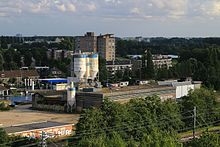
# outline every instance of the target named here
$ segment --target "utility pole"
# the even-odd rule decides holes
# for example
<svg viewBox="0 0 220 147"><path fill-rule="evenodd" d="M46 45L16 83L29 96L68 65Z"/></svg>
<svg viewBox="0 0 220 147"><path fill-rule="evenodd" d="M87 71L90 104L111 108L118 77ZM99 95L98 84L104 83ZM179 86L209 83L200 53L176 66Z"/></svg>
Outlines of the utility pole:
<svg viewBox="0 0 220 147"><path fill-rule="evenodd" d="M195 140L195 136L196 122L196 106L194 106L193 113L193 137Z"/></svg>
<svg viewBox="0 0 220 147"><path fill-rule="evenodd" d="M47 139L46 133L43 131L42 130L41 139L41 147L47 147L46 139Z"/></svg>

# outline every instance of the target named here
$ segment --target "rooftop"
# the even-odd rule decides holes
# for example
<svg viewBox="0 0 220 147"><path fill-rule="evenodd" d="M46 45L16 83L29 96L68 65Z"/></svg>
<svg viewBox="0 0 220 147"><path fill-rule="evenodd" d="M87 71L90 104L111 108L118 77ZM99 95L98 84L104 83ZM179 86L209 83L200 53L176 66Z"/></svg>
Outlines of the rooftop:
<svg viewBox="0 0 220 147"><path fill-rule="evenodd" d="M35 70L11 70L7 71L0 71L0 77L3 78L8 78L23 77L35 77L33 76L39 77L39 75L37 71Z"/></svg>

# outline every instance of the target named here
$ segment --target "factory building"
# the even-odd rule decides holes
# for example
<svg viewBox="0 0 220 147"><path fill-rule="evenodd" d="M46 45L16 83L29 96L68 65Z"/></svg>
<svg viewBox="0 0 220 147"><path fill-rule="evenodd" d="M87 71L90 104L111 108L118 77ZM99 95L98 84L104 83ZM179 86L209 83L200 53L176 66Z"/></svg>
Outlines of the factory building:
<svg viewBox="0 0 220 147"><path fill-rule="evenodd" d="M176 80L172 80L170 81L160 81L159 80L158 85L163 86L171 86L175 88L176 92L176 99L178 99L182 97L187 96L191 90L199 89L201 86L202 82L196 81L197 82L187 81L179 82Z"/></svg>
<svg viewBox="0 0 220 147"><path fill-rule="evenodd" d="M32 104L33 108L42 110L42 108L53 111L58 111L56 110L64 111L68 111L68 105L69 101L75 109L75 110L79 112L83 110L85 108L95 107L99 107L103 104L104 98L108 98L113 101L122 102L127 102L131 99L140 98L144 98L148 96L158 95L161 99L163 101L168 100L166 99L171 99L175 100L176 98L176 91L175 87L168 86L148 85L140 85L138 86L129 86L121 88L122 87L112 87L111 89L107 88L97 89L98 90L92 92L90 91L86 91L82 90L80 91L76 91L75 95L69 96L68 91L45 91L37 93L33 96L32 100ZM72 92L75 90L74 88ZM75 99L75 103L73 102Z"/></svg>

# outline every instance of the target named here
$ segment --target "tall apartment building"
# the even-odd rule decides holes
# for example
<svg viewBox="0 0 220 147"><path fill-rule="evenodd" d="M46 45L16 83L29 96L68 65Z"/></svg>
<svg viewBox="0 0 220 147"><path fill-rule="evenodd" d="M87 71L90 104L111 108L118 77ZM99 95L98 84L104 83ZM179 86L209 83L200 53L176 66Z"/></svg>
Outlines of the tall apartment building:
<svg viewBox="0 0 220 147"><path fill-rule="evenodd" d="M80 50L82 52L92 52L96 53L97 51L97 35L96 37L94 32L87 32L84 36L80 36L76 37L75 42L75 50L78 51Z"/></svg>
<svg viewBox="0 0 220 147"><path fill-rule="evenodd" d="M106 59L106 61L111 61L115 60L115 37L114 39L113 34L104 34L106 35L102 35L98 36L97 41L98 50L99 54L102 58Z"/></svg>

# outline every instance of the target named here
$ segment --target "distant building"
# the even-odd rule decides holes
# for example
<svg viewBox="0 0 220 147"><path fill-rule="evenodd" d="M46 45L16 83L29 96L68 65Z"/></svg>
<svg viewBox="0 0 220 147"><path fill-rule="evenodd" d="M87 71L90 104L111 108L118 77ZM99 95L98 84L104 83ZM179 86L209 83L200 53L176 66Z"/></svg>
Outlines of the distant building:
<svg viewBox="0 0 220 147"><path fill-rule="evenodd" d="M149 42L152 40L149 38L145 38L141 36L137 36L139 37L126 37L122 38L122 40L131 41L144 42Z"/></svg>
<svg viewBox="0 0 220 147"><path fill-rule="evenodd" d="M116 60L112 61L107 61L106 63L106 67L109 72L113 74L117 71L123 71L127 69L132 70L132 67L131 60Z"/></svg>
<svg viewBox="0 0 220 147"><path fill-rule="evenodd" d="M84 36L80 36L76 37L75 42L75 48L76 52L77 52L81 51L82 53L89 52L96 53L98 52L101 57L105 59L107 60L105 61L111 61L115 60L115 37L113 37L113 34L108 34L97 36L96 37L94 32L87 32Z"/></svg>
<svg viewBox="0 0 220 147"><path fill-rule="evenodd" d="M9 83L9 82L14 80L15 83L19 83L23 81L23 79L28 79L29 81L33 81L38 79L39 77L39 75L37 71L35 70L13 70L9 71L1 71L0 74L0 80L4 83Z"/></svg>
<svg viewBox="0 0 220 147"><path fill-rule="evenodd" d="M165 68L170 69L168 68L172 67L172 60L174 56L176 60L179 57L177 56L165 55L157 54L159 55L155 54L157 55L152 55L153 60L152 58L152 60L154 64L154 67L157 68ZM142 59L141 61L142 55L128 55L129 58L131 58L134 69L134 70L142 68ZM147 64L147 61L146 62Z"/></svg>
<svg viewBox="0 0 220 147"><path fill-rule="evenodd" d="M87 52L92 52L96 53L97 51L97 35L96 37L94 32L88 32L83 36L77 36L75 40L75 49L76 51Z"/></svg>
<svg viewBox="0 0 220 147"><path fill-rule="evenodd" d="M61 77L63 74L63 72L57 68L55 67L53 67L50 71L50 75L53 77Z"/></svg>
<svg viewBox="0 0 220 147"><path fill-rule="evenodd" d="M99 55L103 58L107 60L105 61L111 61L115 60L115 37L113 37L113 34L104 34L106 35L102 35L98 36L98 49Z"/></svg>
<svg viewBox="0 0 220 147"><path fill-rule="evenodd" d="M178 99L188 95L190 93L191 89L192 91L196 89L200 89L202 82L198 81L192 82L194 81L187 81L179 82L176 80L169 80L165 81L158 81L158 85L161 86L170 86L175 88L176 90L176 98Z"/></svg>
<svg viewBox="0 0 220 147"><path fill-rule="evenodd" d="M49 59L60 60L66 58L71 57L74 52L72 51L66 50L52 49L48 49L47 52L47 58Z"/></svg>
<svg viewBox="0 0 220 147"><path fill-rule="evenodd" d="M4 96L9 94L9 89L5 87L2 85L0 85L0 96Z"/></svg>
<svg viewBox="0 0 220 147"><path fill-rule="evenodd" d="M153 62L155 67L158 68L165 68L170 69L168 68L172 67L172 58L167 55L153 55Z"/></svg>

